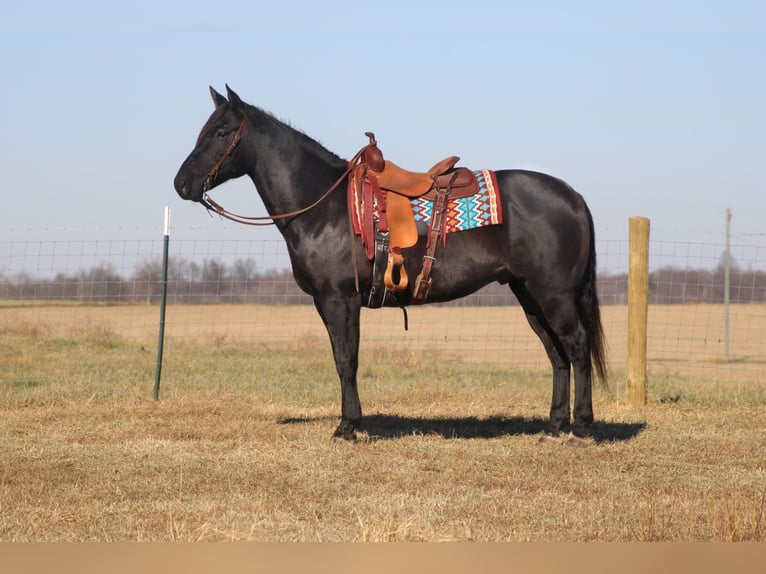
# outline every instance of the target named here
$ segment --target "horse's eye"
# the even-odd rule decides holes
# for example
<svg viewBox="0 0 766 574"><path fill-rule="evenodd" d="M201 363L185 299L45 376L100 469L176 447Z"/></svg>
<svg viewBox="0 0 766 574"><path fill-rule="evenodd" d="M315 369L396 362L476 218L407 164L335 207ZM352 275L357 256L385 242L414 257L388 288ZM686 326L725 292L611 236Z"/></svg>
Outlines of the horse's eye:
<svg viewBox="0 0 766 574"><path fill-rule="evenodd" d="M224 128L220 128L222 129L218 129L216 133L216 137L220 138L224 138L226 134L226 132Z"/></svg>

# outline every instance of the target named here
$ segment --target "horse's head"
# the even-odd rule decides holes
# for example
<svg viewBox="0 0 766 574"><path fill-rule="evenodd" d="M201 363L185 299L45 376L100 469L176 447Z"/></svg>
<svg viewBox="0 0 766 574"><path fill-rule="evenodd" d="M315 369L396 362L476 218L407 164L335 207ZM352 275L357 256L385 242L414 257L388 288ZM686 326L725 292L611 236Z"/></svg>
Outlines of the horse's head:
<svg viewBox="0 0 766 574"><path fill-rule="evenodd" d="M235 92L226 85L228 98L216 92L211 86L210 90L216 109L203 127L194 148L181 166L174 180L174 185L178 194L184 199L205 203L204 194L224 181L244 175L248 167L246 163L236 152L247 123L246 106Z"/></svg>

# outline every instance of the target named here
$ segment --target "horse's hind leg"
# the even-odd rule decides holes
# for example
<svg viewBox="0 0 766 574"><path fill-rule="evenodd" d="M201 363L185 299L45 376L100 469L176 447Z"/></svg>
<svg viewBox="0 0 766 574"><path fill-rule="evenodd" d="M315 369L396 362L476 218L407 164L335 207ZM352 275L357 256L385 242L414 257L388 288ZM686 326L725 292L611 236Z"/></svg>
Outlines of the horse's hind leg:
<svg viewBox="0 0 766 574"><path fill-rule="evenodd" d="M574 375L574 397L573 420L571 432L578 439L583 439L589 437L589 429L594 419L592 403L592 375L591 352L588 334L578 312L575 304L571 297L563 296L555 304L545 309L546 317L552 317L549 321L550 326L561 346L564 354L571 365ZM569 401L567 390L567 406ZM575 439L575 443L582 442Z"/></svg>
<svg viewBox="0 0 766 574"><path fill-rule="evenodd" d="M558 438L562 429L570 424L570 364L556 341L554 341L537 316L533 314L527 314L527 320L542 342L552 367L552 393L549 422L545 432L547 437Z"/></svg>
<svg viewBox="0 0 766 574"><path fill-rule="evenodd" d="M552 396L549 423L545 431L546 437L558 438L562 429L570 422L570 407L569 403L570 387L570 363L560 343L548 324L544 314L537 302L526 290L523 286L511 286L523 308L528 322L541 341L543 345L552 367Z"/></svg>
<svg viewBox="0 0 766 574"><path fill-rule="evenodd" d="M553 383L551 407L549 424L545 432L549 437L558 437L561 431L570 421L570 380L571 368L574 367L575 395L573 434L577 437L583 438L588 436L588 430L593 420L591 389L591 371L590 354L586 333L573 302L567 297L546 300L541 306L524 287L515 286L514 292L524 308L528 322L543 344L553 370Z"/></svg>
<svg viewBox="0 0 766 574"><path fill-rule="evenodd" d="M353 440L356 436L355 431L361 427L362 414L357 385L357 377L360 331L360 305L359 298L350 298L338 294L314 299L315 306L324 323L330 337L336 369L341 382L342 404L341 422L334 433L335 438Z"/></svg>

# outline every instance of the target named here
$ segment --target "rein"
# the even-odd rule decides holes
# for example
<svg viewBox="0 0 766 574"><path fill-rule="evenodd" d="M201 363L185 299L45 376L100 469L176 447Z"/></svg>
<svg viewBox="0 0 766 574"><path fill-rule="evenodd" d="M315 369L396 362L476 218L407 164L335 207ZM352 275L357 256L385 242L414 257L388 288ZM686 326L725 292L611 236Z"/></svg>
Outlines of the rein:
<svg viewBox="0 0 766 574"><path fill-rule="evenodd" d="M348 167L325 193L311 204L303 208L287 213L256 217L239 215L229 211L209 197L208 192L217 175L220 168L240 142L246 123L246 114L231 143L218 162L208 173L203 186L203 194L199 201L209 212L213 212L221 217L241 224L255 226L263 226L274 225L279 220L294 217L307 212L314 208L327 198L344 180L355 168L366 151L377 146L374 135L368 132L364 135L370 136L370 142L361 148L348 163ZM357 264L356 249L354 238L354 230L350 212L349 213L349 228L351 239L352 256L356 293L360 292L359 272ZM407 323L407 315L405 309L405 331Z"/></svg>
<svg viewBox="0 0 766 574"><path fill-rule="evenodd" d="M263 226L274 225L277 220L291 218L309 211L326 199L343 181L353 169L366 150L377 145L374 141L361 148L348 164L347 168L328 190L313 203L303 208L287 213L255 217L236 214L227 210L209 197L208 192L220 169L223 164L233 152L239 143L245 128L247 116L245 115L231 143L217 163L208 173L203 188L203 195L199 201L209 212L213 212L223 218L242 224L256 226Z"/></svg>

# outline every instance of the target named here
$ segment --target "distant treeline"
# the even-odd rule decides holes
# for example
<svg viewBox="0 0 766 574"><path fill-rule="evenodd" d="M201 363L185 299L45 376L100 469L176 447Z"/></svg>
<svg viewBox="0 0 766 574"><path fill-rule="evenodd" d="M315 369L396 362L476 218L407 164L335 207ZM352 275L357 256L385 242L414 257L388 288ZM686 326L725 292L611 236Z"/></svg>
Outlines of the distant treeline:
<svg viewBox="0 0 766 574"><path fill-rule="evenodd" d="M296 286L290 270L259 271L253 259L241 259L229 264L212 257L200 263L183 259L174 259L168 269L168 302L176 304L256 303L261 304L311 304L313 300ZM129 277L122 276L107 263L84 271L57 274L52 278L37 278L26 272L8 276L0 273L0 299L24 301L63 301L105 303L156 303L160 299L162 270L160 261L147 261L137 266ZM725 277L723 266L711 270L664 267L650 273L650 304L719 303L724 301ZM734 265L730 273L730 300L735 303L766 303L766 271L744 271ZM491 306L518 305L508 286L492 284L465 298L446 304L465 306ZM627 274L599 274L598 291L602 305L625 304L627 300Z"/></svg>

